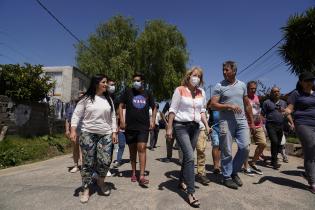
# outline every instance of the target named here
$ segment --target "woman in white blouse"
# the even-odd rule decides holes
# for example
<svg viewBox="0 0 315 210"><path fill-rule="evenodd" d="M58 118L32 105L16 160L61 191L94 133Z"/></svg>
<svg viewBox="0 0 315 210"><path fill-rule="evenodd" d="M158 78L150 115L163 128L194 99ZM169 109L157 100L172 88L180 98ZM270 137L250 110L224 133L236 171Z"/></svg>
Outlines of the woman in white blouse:
<svg viewBox="0 0 315 210"><path fill-rule="evenodd" d="M112 143L117 143L117 133L116 116L113 103L107 91L107 77L104 75L96 75L91 78L90 86L87 91L78 103L74 111L71 121L71 132L70 137L72 141L75 141L77 135L76 128L82 116L82 125L81 134L79 138L79 142L81 147L83 159L81 173L83 189L83 192L80 197L80 201L85 204L89 199L89 186L93 183L92 176L94 171L98 174L97 183L103 193L106 195L110 195L110 187L104 183L104 180L111 164L112 152Z"/></svg>
<svg viewBox="0 0 315 210"><path fill-rule="evenodd" d="M193 207L199 207L201 202L194 196L195 191L194 156L194 152L199 134L199 122L205 123L204 124L208 133L210 131L205 114L206 98L204 90L199 87L203 85L203 73L201 68L194 67L187 72L182 82L182 86L177 87L173 95L169 112L169 120L166 133L166 138L171 139L173 134L173 127L176 139L183 153L183 159L180 176L179 188L187 192L187 202Z"/></svg>

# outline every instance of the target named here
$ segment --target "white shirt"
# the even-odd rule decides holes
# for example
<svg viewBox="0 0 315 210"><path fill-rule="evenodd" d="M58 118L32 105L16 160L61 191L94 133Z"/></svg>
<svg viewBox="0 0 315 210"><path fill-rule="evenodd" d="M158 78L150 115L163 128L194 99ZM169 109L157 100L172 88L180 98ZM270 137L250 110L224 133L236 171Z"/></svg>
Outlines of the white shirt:
<svg viewBox="0 0 315 210"><path fill-rule="evenodd" d="M175 121L184 122L194 121L198 123L201 121L201 113L206 111L205 106L206 108L206 99L204 90L200 88L197 89L195 98L193 98L190 91L187 87L183 86L180 86L175 89L172 99L171 104L169 111L171 113L172 111L175 115Z"/></svg>
<svg viewBox="0 0 315 210"><path fill-rule="evenodd" d="M71 121L71 127L77 127L81 117L83 117L82 124L82 130L90 133L94 133L103 135L110 134L113 132L117 132L116 117L115 110L111 111L111 107L110 105L104 96L99 96L95 95L95 99L93 103L90 99L81 99L78 103L74 111ZM111 100L112 105L113 107L113 103Z"/></svg>

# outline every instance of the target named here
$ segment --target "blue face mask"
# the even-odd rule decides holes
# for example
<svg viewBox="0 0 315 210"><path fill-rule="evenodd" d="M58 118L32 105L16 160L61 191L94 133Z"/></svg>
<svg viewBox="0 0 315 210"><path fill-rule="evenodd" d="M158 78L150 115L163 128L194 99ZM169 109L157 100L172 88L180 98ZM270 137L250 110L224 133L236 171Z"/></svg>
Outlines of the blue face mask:
<svg viewBox="0 0 315 210"><path fill-rule="evenodd" d="M137 90L141 89L142 85L143 84L139 81L135 81L133 84L133 88L137 89Z"/></svg>

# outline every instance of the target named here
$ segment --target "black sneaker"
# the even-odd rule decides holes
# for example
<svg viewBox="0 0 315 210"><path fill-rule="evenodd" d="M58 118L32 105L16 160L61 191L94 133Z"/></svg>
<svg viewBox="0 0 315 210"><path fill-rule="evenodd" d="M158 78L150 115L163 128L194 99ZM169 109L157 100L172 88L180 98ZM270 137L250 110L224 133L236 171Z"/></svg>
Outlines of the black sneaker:
<svg viewBox="0 0 315 210"><path fill-rule="evenodd" d="M274 162L273 164L272 162L272 167L274 170L278 170L279 169L281 165L276 162Z"/></svg>
<svg viewBox="0 0 315 210"><path fill-rule="evenodd" d="M202 184L203 185L208 185L210 182L210 180L204 175L197 174L196 177L196 181Z"/></svg>
<svg viewBox="0 0 315 210"><path fill-rule="evenodd" d="M252 176L251 177L255 176L255 175L251 169L249 168L245 169L244 167L243 169L243 173L248 176Z"/></svg>
<svg viewBox="0 0 315 210"><path fill-rule="evenodd" d="M235 174L236 175L233 175L231 176L234 183L235 182L240 188L243 184L243 183L239 177L239 176Z"/></svg>
<svg viewBox="0 0 315 210"><path fill-rule="evenodd" d="M254 164L249 164L250 166L254 171L256 173L260 175L263 175L263 172Z"/></svg>
<svg viewBox="0 0 315 210"><path fill-rule="evenodd" d="M234 189L238 189L238 185L231 179L224 179L223 181L223 185L224 185L229 188Z"/></svg>

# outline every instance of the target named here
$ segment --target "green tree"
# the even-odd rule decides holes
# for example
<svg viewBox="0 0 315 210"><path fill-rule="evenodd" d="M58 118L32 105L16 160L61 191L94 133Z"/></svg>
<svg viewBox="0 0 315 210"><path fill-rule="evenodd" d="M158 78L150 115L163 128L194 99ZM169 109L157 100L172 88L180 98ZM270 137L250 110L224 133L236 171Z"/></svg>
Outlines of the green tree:
<svg viewBox="0 0 315 210"><path fill-rule="evenodd" d="M186 41L184 37L177 27L166 23L161 20L153 20L146 23L144 31L142 32L137 41L137 55L138 57L137 62L138 68L145 76L149 88L153 93L157 100L170 99L175 88L175 87L179 85L182 78L186 70L186 64L188 60L188 53L186 47Z"/></svg>
<svg viewBox="0 0 315 210"><path fill-rule="evenodd" d="M1 86L2 92L11 98L16 101L38 101L43 99L54 86L55 84L50 81L50 77L45 75L42 69L41 65L33 65L25 63L25 65L21 66L18 64L14 64L0 65L1 73L0 71L1 82L3 82L4 86Z"/></svg>
<svg viewBox="0 0 315 210"><path fill-rule="evenodd" d="M288 21L286 26L282 28L284 35L283 35L285 41L283 45L279 47L280 53L284 60L290 67L291 72L297 75L305 71L313 71L315 74L315 11L315 7L306 10L305 14L295 15L291 16Z"/></svg>
<svg viewBox="0 0 315 210"><path fill-rule="evenodd" d="M132 75L135 71L136 65L135 52L136 54L136 39L138 31L132 19L121 16L115 16L106 23L103 23L98 26L95 33L90 36L86 44L80 43L76 45L77 53L76 60L79 68L90 75L98 73L103 73L116 81L119 90L127 82L129 82Z"/></svg>

